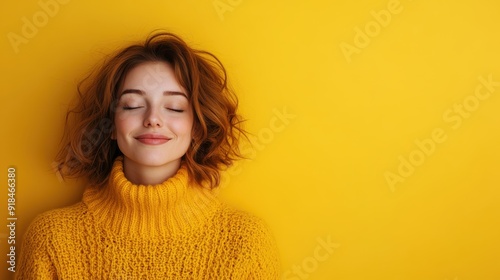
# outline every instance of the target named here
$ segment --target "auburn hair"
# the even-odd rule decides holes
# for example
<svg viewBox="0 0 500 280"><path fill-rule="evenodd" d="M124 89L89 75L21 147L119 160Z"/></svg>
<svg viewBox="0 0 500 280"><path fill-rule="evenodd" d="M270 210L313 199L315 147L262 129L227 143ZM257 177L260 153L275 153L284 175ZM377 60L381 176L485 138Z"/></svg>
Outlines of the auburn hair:
<svg viewBox="0 0 500 280"><path fill-rule="evenodd" d="M106 183L112 168L113 161L122 154L118 147L116 140L111 139L114 126L114 114L119 98L118 91L129 71L141 63L162 61L171 64L178 82L187 92L190 105L193 110L194 119L192 131L192 142L182 160L186 165L190 180L201 186L212 188L217 187L221 180L221 171L230 166L234 161L242 157L239 147L240 138L247 135L241 125L243 119L237 114L238 98L228 86L226 71L219 59L209 52L191 48L177 35L161 31L155 31L142 43L131 45L104 59L103 63L99 65L84 79L78 85L78 96L76 102L67 112L64 133L60 149L56 156L57 170L65 178L87 178L91 184L102 185Z"/></svg>

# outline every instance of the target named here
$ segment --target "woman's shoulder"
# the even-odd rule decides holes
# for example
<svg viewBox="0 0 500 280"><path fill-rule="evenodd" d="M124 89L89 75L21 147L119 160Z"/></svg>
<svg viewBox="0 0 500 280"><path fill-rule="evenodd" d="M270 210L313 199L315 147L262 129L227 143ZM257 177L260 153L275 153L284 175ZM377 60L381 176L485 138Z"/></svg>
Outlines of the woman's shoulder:
<svg viewBox="0 0 500 280"><path fill-rule="evenodd" d="M243 210L227 204L223 204L215 218L218 219L222 226L227 228L227 230L234 232L245 233L250 236L272 236L269 226L263 218L250 212Z"/></svg>
<svg viewBox="0 0 500 280"><path fill-rule="evenodd" d="M57 230L62 227L67 227L71 225L71 221L77 221L81 215L85 213L87 207L81 202L79 202L70 206L49 210L37 215L34 219L29 226L29 231L33 232L46 231L52 231Z"/></svg>
<svg viewBox="0 0 500 280"><path fill-rule="evenodd" d="M242 265L238 266L246 271L242 274L252 279L278 279L279 272L281 267L279 255L279 250L274 236L269 226L264 219L252 213L230 206L224 205L221 209L219 215L222 221L221 226L218 231L222 238L223 244L220 248L225 248L224 255L233 257L247 263L247 265Z"/></svg>
<svg viewBox="0 0 500 280"><path fill-rule="evenodd" d="M50 219L48 220L57 219L70 219L74 218L78 216L86 211L86 207L84 203L80 202L67 206L53 209L43 212L37 216L37 219Z"/></svg>

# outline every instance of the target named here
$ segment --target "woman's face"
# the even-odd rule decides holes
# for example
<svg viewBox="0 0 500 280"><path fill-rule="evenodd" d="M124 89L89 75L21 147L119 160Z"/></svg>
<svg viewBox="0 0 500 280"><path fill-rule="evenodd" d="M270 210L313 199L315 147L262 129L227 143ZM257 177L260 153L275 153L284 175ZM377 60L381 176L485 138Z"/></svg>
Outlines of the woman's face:
<svg viewBox="0 0 500 280"><path fill-rule="evenodd" d="M191 141L191 132L193 125L193 113L185 90L176 81L172 67L167 62L145 62L135 67L127 73L122 87L119 92L118 106L115 115L115 129L113 136L124 156L125 164L130 163L135 166L178 168L182 156L186 153Z"/></svg>

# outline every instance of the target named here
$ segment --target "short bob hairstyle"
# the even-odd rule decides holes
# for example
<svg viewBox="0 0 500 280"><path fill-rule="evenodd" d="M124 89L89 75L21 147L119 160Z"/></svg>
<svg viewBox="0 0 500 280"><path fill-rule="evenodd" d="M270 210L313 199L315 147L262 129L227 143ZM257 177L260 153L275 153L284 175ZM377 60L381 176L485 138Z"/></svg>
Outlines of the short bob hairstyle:
<svg viewBox="0 0 500 280"><path fill-rule="evenodd" d="M187 91L189 102L192 107L194 116L191 144L181 161L187 166L190 181L209 188L215 188L220 184L221 178L220 172L231 165L234 161L242 157L239 147L239 142L242 136L246 138L246 133L241 126L242 118L237 113L238 99L227 83L226 70L220 61L211 53L190 48L182 39L173 34L161 31L155 31L143 43L131 45L104 59L103 63L92 71L78 86L79 95L74 106L67 112L64 132L60 150L56 156L57 170L64 178L87 178L91 184L102 186L107 182L114 160L122 154L118 147L116 140L112 140L111 136L114 126L114 115L119 96L118 91L129 71L141 63L161 61L169 63L174 70L175 76L180 85Z"/></svg>

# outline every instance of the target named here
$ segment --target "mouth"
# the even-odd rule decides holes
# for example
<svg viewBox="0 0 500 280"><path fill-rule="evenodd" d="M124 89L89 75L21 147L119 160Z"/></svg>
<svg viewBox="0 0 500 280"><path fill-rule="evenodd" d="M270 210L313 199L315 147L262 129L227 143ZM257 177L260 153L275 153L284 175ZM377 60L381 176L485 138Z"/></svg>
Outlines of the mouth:
<svg viewBox="0 0 500 280"><path fill-rule="evenodd" d="M136 139L142 143L144 144L153 145L157 145L162 144L167 142L172 139L168 137L163 135L157 134L144 134L136 137L134 138Z"/></svg>

